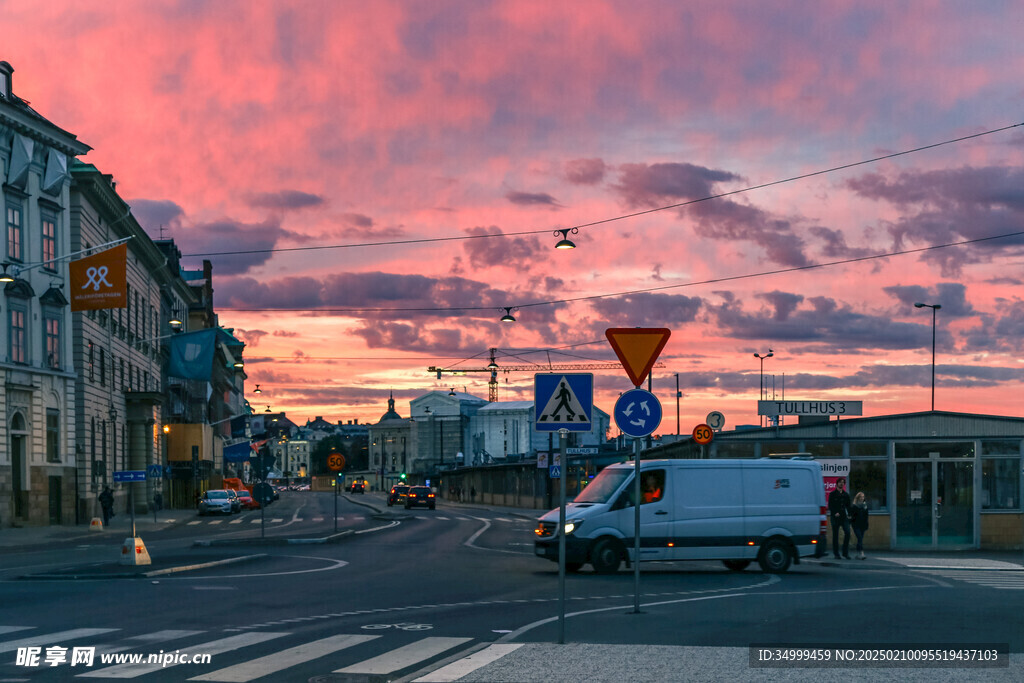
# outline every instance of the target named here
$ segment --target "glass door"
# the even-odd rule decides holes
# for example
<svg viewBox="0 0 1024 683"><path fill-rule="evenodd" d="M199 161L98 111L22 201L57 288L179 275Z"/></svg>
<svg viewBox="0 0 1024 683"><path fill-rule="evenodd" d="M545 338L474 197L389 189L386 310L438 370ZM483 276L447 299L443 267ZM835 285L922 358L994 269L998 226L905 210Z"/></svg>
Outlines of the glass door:
<svg viewBox="0 0 1024 683"><path fill-rule="evenodd" d="M933 510L932 461L925 462L897 462L896 479L896 548L933 548Z"/></svg>
<svg viewBox="0 0 1024 683"><path fill-rule="evenodd" d="M974 505L974 461L936 459L926 461L896 461L896 532L895 547L903 549L947 549L973 547L975 542Z"/></svg>

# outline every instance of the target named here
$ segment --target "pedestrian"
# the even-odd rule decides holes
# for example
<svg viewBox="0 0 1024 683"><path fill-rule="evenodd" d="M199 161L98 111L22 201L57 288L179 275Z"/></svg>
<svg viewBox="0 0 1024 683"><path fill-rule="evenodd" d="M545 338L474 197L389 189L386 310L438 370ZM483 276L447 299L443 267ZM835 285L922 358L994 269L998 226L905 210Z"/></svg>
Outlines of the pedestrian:
<svg viewBox="0 0 1024 683"><path fill-rule="evenodd" d="M864 534L869 526L869 514L864 492L858 492L854 498L853 504L851 508L851 525L856 538L856 550L858 554L858 559L862 560L866 559L863 549L863 540Z"/></svg>
<svg viewBox="0 0 1024 683"><path fill-rule="evenodd" d="M839 478L836 482L836 487L829 496L828 505L832 527L832 540L834 557L840 560L839 531L842 527L843 533L842 558L851 559L849 555L850 529L849 519L850 515L851 501L849 494L845 489L846 483L845 478Z"/></svg>
<svg viewBox="0 0 1024 683"><path fill-rule="evenodd" d="M472 486L470 490L470 494L471 502L475 503L476 491L475 486Z"/></svg>
<svg viewBox="0 0 1024 683"><path fill-rule="evenodd" d="M108 525L110 520L114 515L113 509L114 501L112 492L109 486L105 486L98 498L101 505L103 517L103 522L104 526Z"/></svg>
<svg viewBox="0 0 1024 683"><path fill-rule="evenodd" d="M163 507L163 499L161 491L155 491L154 496L154 506L157 511L161 511Z"/></svg>

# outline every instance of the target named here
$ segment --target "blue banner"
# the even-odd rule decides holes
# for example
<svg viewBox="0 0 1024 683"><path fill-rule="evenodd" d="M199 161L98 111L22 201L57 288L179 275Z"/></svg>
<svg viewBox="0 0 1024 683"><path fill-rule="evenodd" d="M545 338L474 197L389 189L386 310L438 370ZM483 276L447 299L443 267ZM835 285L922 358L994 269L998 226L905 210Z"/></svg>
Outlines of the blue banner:
<svg viewBox="0 0 1024 683"><path fill-rule="evenodd" d="M170 339L170 354L168 370L168 375L186 379L211 381L216 335L216 328L211 328L195 332L178 334Z"/></svg>
<svg viewBox="0 0 1024 683"><path fill-rule="evenodd" d="M239 443L224 447L223 458L225 462L242 462L250 459L252 452L251 446L249 440Z"/></svg>

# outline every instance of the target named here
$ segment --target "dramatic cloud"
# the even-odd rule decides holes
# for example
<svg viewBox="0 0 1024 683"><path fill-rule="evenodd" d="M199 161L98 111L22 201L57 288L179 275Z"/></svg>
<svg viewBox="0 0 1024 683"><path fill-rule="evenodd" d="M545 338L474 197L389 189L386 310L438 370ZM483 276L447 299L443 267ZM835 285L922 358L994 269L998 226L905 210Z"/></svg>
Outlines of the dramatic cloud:
<svg viewBox="0 0 1024 683"><path fill-rule="evenodd" d="M508 201L514 204L524 206L544 205L553 206L558 206L558 202L550 194L544 193L531 193L515 191L511 191L506 194Z"/></svg>
<svg viewBox="0 0 1024 683"><path fill-rule="evenodd" d="M578 159L565 162L564 172L565 178L568 182L577 185L594 185L603 181L607 170L607 167L603 160L598 158L592 158L588 159Z"/></svg>
<svg viewBox="0 0 1024 683"><path fill-rule="evenodd" d="M324 205L324 198L318 195L292 190L283 190L277 192L252 194L247 197L248 204L256 208L263 208L275 210L292 210Z"/></svg>
<svg viewBox="0 0 1024 683"><path fill-rule="evenodd" d="M651 293L642 293L598 300L592 303L596 315L610 326L622 327L637 326L639 322L652 321L660 321L667 326L675 326L693 322L702 307L702 300L681 295L675 295Z"/></svg>
<svg viewBox="0 0 1024 683"><path fill-rule="evenodd" d="M619 179L613 186L629 206L650 208L677 203L681 200L690 200L703 198L716 193L712 186L716 183L739 180L739 176L725 171L714 170L687 163L658 163L654 164L630 163L621 165Z"/></svg>
<svg viewBox="0 0 1024 683"><path fill-rule="evenodd" d="M168 200L158 200L134 199L129 201L132 213L143 228L152 239L160 239L164 236L173 237L179 228L184 217L184 211L180 205Z"/></svg>
<svg viewBox="0 0 1024 683"><path fill-rule="evenodd" d="M283 229L277 222L269 221L258 224L247 224L232 220L225 219L208 223L191 225L178 231L174 236L179 245L187 244L189 252L183 257L197 256L211 260L214 265L214 272L219 276L227 276L245 273L254 267L266 263L271 257L271 252L283 238L295 238L295 234Z"/></svg>
<svg viewBox="0 0 1024 683"><path fill-rule="evenodd" d="M482 237L464 241L463 245L467 262L475 268L482 266L489 266L526 269L540 258L544 249L537 237L492 238ZM492 226L488 228L477 227L466 230L467 234L475 236L504 234L500 228Z"/></svg>

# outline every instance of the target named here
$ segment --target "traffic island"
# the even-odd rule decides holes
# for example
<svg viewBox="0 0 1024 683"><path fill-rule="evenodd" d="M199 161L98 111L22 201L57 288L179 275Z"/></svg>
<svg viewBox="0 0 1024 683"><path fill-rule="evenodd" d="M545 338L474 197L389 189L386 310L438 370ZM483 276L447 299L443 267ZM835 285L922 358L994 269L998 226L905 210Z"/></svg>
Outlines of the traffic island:
<svg viewBox="0 0 1024 683"><path fill-rule="evenodd" d="M190 556L177 556L155 559L148 565L129 566L116 562L109 562L72 566L37 574L22 575L17 578L24 580L85 580L108 579L145 579L251 561L267 558L267 554L251 554L251 555L210 558L198 558Z"/></svg>

